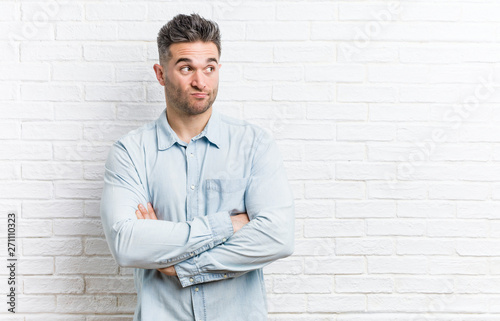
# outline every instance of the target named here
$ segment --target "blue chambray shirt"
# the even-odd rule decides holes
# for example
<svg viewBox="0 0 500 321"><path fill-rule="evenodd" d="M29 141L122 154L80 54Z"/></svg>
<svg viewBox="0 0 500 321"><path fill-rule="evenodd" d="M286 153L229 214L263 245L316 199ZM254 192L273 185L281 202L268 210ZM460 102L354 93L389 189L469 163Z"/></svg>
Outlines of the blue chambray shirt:
<svg viewBox="0 0 500 321"><path fill-rule="evenodd" d="M159 118L125 135L112 146L105 166L104 185L101 202L101 216L106 238L113 256L121 267L134 267L134 278L137 291L137 304L134 321L233 320L267 320L266 294L262 268L273 261L293 253L294 227L294 208L292 195L277 145L270 135L258 126L226 116L214 111L203 131L187 144L179 139L168 123L165 109ZM138 220L135 213L138 203L146 204L149 200L152 204L159 220ZM250 222L237 232L233 232L230 214L247 212ZM178 276L166 276L155 269L174 266Z"/></svg>

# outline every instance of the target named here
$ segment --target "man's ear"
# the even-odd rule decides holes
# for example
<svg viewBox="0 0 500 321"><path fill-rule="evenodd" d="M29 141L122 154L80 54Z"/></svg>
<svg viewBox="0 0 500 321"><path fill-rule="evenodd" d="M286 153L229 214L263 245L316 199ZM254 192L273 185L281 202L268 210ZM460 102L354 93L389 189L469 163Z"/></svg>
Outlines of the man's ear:
<svg viewBox="0 0 500 321"><path fill-rule="evenodd" d="M155 64L153 67L156 75L156 77L159 83L163 86L165 86L165 82L164 77L165 71L163 67L159 64Z"/></svg>

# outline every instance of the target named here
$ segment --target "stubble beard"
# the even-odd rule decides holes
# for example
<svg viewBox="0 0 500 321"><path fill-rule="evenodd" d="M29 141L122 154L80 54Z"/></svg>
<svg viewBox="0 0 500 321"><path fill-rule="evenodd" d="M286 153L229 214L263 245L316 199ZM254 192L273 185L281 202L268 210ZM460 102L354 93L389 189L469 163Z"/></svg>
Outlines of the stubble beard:
<svg viewBox="0 0 500 321"><path fill-rule="evenodd" d="M197 115L202 114L208 110L212 105L215 100L217 93L217 88L214 89L209 95L208 101L200 107L201 102L196 102L196 105L189 102L190 97L188 93L184 92L181 88L173 86L166 77L165 82L165 87L166 99L169 105L176 109L182 113L189 115Z"/></svg>

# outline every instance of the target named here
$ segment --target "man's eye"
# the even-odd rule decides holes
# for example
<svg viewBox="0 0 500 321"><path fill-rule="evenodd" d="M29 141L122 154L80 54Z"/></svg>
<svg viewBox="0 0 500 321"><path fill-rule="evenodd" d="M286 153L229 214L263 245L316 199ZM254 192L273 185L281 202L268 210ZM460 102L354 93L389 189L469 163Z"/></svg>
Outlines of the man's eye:
<svg viewBox="0 0 500 321"><path fill-rule="evenodd" d="M184 68L183 66L180 70L183 72L188 72L192 69L190 67L186 66Z"/></svg>
<svg viewBox="0 0 500 321"><path fill-rule="evenodd" d="M208 66L210 67L207 67L207 71L209 72L213 72L215 69L216 68L212 66Z"/></svg>

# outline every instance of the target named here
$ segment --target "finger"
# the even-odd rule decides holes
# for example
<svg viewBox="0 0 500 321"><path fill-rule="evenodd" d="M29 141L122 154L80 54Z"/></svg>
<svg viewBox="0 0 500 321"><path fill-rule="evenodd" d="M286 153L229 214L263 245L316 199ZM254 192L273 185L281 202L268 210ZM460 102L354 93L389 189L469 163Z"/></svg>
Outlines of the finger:
<svg viewBox="0 0 500 321"><path fill-rule="evenodd" d="M138 219L144 219L144 217L141 212L140 210L136 210L136 211L135 213Z"/></svg>
<svg viewBox="0 0 500 321"><path fill-rule="evenodd" d="M147 204L147 208L149 215L151 219L157 220L157 217L155 213L151 203L149 201Z"/></svg>
<svg viewBox="0 0 500 321"><path fill-rule="evenodd" d="M141 204L140 205L139 203L138 208L144 218L144 219L148 219L151 217L149 217L147 209Z"/></svg>

